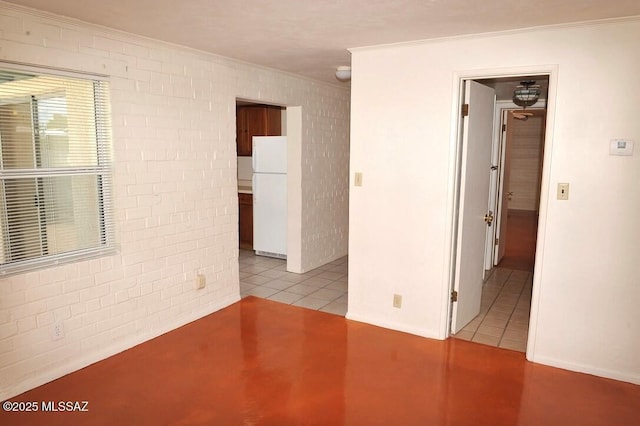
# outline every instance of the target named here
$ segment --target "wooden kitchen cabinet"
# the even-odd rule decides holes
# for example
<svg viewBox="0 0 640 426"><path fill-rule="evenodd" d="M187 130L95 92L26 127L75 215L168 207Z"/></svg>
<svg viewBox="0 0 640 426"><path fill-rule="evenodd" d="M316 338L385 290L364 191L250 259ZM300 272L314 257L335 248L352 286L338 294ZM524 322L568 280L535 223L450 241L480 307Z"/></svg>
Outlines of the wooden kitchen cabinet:
<svg viewBox="0 0 640 426"><path fill-rule="evenodd" d="M252 194L238 193L239 201L239 247L242 249L253 249L253 205Z"/></svg>
<svg viewBox="0 0 640 426"><path fill-rule="evenodd" d="M258 105L236 106L237 156L252 156L252 136L281 136L281 107Z"/></svg>

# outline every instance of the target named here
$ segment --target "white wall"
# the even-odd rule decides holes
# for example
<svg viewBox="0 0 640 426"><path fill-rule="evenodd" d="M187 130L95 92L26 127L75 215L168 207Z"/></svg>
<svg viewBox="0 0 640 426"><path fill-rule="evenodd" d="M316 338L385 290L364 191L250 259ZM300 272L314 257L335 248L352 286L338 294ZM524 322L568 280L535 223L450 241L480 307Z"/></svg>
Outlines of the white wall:
<svg viewBox="0 0 640 426"><path fill-rule="evenodd" d="M106 357L233 303L239 299L237 181L235 142L235 98L252 99L269 103L298 106L301 113L300 157L299 240L301 269L308 270L347 254L348 214L349 90L191 50L3 4L0 8L0 60L110 75L111 86L115 164L115 207L120 250L117 255L0 279L0 400L4 399ZM54 321L63 321L66 337L53 343L49 332ZM204 290L195 291L195 274L204 273L208 282Z"/></svg>
<svg viewBox="0 0 640 426"><path fill-rule="evenodd" d="M541 212L528 356L533 361L633 382L640 383L640 282L640 220L640 149L631 157L614 157L607 155L610 138L633 138L640 146L640 120L636 117L640 95L636 80L640 67L640 23L639 19L450 39L357 49L352 50L352 94L351 169L363 172L363 187L351 187L349 263L349 317L434 338L446 338L456 133L454 116L458 100L457 75L502 75L506 68L558 70L552 77ZM569 201L554 200L557 182L571 183ZM392 308L392 293L403 294L402 309Z"/></svg>

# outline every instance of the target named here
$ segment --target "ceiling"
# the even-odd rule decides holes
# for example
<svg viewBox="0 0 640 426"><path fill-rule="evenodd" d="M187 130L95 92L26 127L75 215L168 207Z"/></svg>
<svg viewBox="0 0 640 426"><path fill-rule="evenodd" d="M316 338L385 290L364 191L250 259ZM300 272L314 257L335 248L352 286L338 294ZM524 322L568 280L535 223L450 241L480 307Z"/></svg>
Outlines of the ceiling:
<svg viewBox="0 0 640 426"><path fill-rule="evenodd" d="M251 63L302 75L314 79L340 84L334 77L336 66L351 64L348 48L539 26L640 15L640 1L636 0L351 0L185 0L181 2L174 0L11 0L9 2L156 39L194 48Z"/></svg>

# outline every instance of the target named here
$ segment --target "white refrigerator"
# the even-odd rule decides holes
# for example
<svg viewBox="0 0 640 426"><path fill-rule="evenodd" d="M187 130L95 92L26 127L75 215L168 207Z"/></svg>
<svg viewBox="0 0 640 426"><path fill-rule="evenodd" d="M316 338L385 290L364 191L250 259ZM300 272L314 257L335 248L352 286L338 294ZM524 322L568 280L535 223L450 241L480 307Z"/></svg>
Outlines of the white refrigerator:
<svg viewBox="0 0 640 426"><path fill-rule="evenodd" d="M286 258L287 250L287 141L285 136L254 136L252 157L253 167L253 179L252 183L253 197L253 243L256 254L266 256L281 258Z"/></svg>

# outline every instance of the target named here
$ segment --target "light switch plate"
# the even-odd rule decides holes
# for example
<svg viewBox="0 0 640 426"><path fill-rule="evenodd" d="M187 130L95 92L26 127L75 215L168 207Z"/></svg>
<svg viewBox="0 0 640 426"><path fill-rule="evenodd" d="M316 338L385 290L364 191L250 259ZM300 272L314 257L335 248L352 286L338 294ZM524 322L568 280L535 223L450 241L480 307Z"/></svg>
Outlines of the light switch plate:
<svg viewBox="0 0 640 426"><path fill-rule="evenodd" d="M569 183L558 183L557 194L557 199L560 200L568 200L569 198Z"/></svg>
<svg viewBox="0 0 640 426"><path fill-rule="evenodd" d="M362 186L362 173L360 172L356 172L354 182L355 186Z"/></svg>

